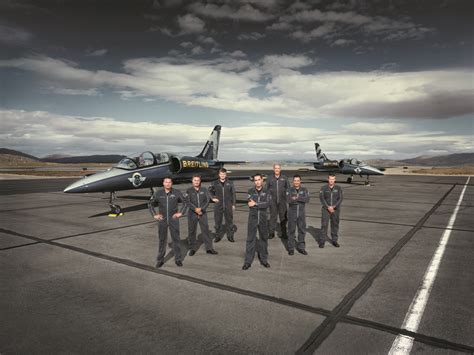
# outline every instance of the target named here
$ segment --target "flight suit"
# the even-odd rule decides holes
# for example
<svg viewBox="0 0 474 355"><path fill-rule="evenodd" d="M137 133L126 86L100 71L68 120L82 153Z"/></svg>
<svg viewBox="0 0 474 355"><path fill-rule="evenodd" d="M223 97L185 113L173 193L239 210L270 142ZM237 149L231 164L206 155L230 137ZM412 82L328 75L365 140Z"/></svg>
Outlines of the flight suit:
<svg viewBox="0 0 474 355"><path fill-rule="evenodd" d="M182 204L180 211L184 216L187 210L187 203L185 198L179 190L172 188L170 192L167 194L164 188L154 193L150 199L149 204L149 211L154 216L159 212L164 218L158 222L158 232L159 244L157 260L157 263L164 262L168 233L169 228L172 240L172 246L175 256L175 262L182 261L180 242L179 219L172 218L173 215L178 212L179 203ZM158 207L158 212L156 211L156 207Z"/></svg>
<svg viewBox="0 0 474 355"><path fill-rule="evenodd" d="M209 185L209 192L212 198L216 198L220 201L214 205L214 213L216 236L216 241L220 240L227 232L227 239L232 239L235 231L233 221L233 207L236 203L236 194L233 182L227 179L223 183L218 179ZM222 226L223 216L225 219L225 228Z"/></svg>
<svg viewBox="0 0 474 355"><path fill-rule="evenodd" d="M259 192L255 187L248 190L248 201L252 200L256 202L255 206L249 208L248 227L248 232L246 246L245 264L252 265L256 250L261 263L267 262L268 254L268 232L267 209L269 208L271 201L271 195L263 187ZM257 240L257 232L258 231L259 237Z"/></svg>
<svg viewBox="0 0 474 355"><path fill-rule="evenodd" d="M189 210L188 211L188 236L189 244L194 251L196 247L196 235L198 222L201 229L206 250L208 251L213 249L212 242L210 235L208 222L207 209L211 197L207 189L201 186L197 191L194 187L191 187L186 191ZM195 211L196 208L201 208L202 214L198 215Z"/></svg>
<svg viewBox="0 0 474 355"><path fill-rule="evenodd" d="M279 217L282 236L284 238L286 238L287 232L286 228L287 220L287 197L286 193L290 187L290 183L285 175L281 175L277 178L273 175L267 179L266 186L266 190L270 192L272 199L270 206L269 233L274 234L276 229L277 217Z"/></svg>
<svg viewBox="0 0 474 355"><path fill-rule="evenodd" d="M338 238L339 220L341 206L343 199L343 195L342 188L338 185L335 184L331 190L327 184L322 186L320 190L320 200L322 204L321 231L319 243L324 244L327 237L327 233L329 220L331 224L331 236L333 242L337 242ZM332 214L328 210L329 206L335 206L335 210Z"/></svg>
<svg viewBox="0 0 474 355"><path fill-rule="evenodd" d="M297 250L305 250L306 219L305 206L310 200L309 192L304 186L300 186L300 188L290 187L287 193L287 198L289 206L288 211L288 251L294 250L295 244L295 239L296 227L298 230L298 235Z"/></svg>

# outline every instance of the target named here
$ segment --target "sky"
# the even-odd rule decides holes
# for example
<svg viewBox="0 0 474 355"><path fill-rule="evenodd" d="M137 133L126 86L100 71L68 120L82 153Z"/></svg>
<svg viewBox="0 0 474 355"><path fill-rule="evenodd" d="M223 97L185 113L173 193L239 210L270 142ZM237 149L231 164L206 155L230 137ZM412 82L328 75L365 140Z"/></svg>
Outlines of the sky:
<svg viewBox="0 0 474 355"><path fill-rule="evenodd" d="M92 154L125 154L144 151L169 151L181 154L198 154L214 125L222 125L219 158L225 160L315 160L314 142L318 142L329 158L401 159L424 155L441 155L474 151L473 0L362 0L358 1L210 0L193 1L167 0L101 1L81 0L0 0L0 146L42 157L51 154L87 155Z"/></svg>

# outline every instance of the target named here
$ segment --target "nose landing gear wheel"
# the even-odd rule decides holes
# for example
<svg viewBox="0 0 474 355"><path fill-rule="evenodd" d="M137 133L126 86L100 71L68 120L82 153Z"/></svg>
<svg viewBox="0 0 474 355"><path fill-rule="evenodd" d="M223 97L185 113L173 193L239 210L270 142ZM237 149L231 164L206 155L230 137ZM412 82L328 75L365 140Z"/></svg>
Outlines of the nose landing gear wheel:
<svg viewBox="0 0 474 355"><path fill-rule="evenodd" d="M123 214L121 211L121 207L118 205L116 205L113 203L116 198L116 196L115 192L111 192L110 195L109 201L109 205L111 209L111 211L108 216L111 217L115 217L122 216Z"/></svg>
<svg viewBox="0 0 474 355"><path fill-rule="evenodd" d="M117 214L117 215L121 214L121 207L119 205L115 205L113 204L109 207L111 207L111 213L113 214Z"/></svg>

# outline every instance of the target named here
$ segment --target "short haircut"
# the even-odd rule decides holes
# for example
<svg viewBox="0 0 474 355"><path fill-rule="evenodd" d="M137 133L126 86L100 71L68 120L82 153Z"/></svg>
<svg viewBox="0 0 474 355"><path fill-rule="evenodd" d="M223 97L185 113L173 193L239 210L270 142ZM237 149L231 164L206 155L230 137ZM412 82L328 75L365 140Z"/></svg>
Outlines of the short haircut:
<svg viewBox="0 0 474 355"><path fill-rule="evenodd" d="M163 182L168 179L172 181L172 178L169 176L163 178Z"/></svg>
<svg viewBox="0 0 474 355"><path fill-rule="evenodd" d="M301 181L301 176L299 174L295 174L293 177L293 181L295 178L299 178Z"/></svg>
<svg viewBox="0 0 474 355"><path fill-rule="evenodd" d="M273 166L274 169L277 165L278 166L281 168L281 164L279 163L274 163Z"/></svg>
<svg viewBox="0 0 474 355"><path fill-rule="evenodd" d="M201 181L201 176L197 174L192 176L192 180L195 178L199 178Z"/></svg>
<svg viewBox="0 0 474 355"><path fill-rule="evenodd" d="M257 174L254 174L253 178L256 179L254 178L258 176L263 179L263 175L260 173L255 173Z"/></svg>
<svg viewBox="0 0 474 355"><path fill-rule="evenodd" d="M221 173L227 173L227 170L224 168L220 168L218 172Z"/></svg>
<svg viewBox="0 0 474 355"><path fill-rule="evenodd" d="M335 177L335 173L332 173L332 172L328 174L328 177Z"/></svg>

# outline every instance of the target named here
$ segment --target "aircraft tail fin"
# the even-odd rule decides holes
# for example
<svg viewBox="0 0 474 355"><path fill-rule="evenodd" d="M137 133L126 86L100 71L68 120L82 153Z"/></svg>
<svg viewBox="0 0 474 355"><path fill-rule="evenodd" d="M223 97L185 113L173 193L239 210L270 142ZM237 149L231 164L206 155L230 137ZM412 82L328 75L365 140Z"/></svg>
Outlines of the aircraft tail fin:
<svg viewBox="0 0 474 355"><path fill-rule="evenodd" d="M315 147L316 155L318 161L328 160L326 156L322 151L320 146L319 143L315 143Z"/></svg>
<svg viewBox="0 0 474 355"><path fill-rule="evenodd" d="M207 160L217 160L218 156L218 152L220 137L221 126L220 125L216 125L211 133L209 138L206 143L202 151L197 157L203 158Z"/></svg>

